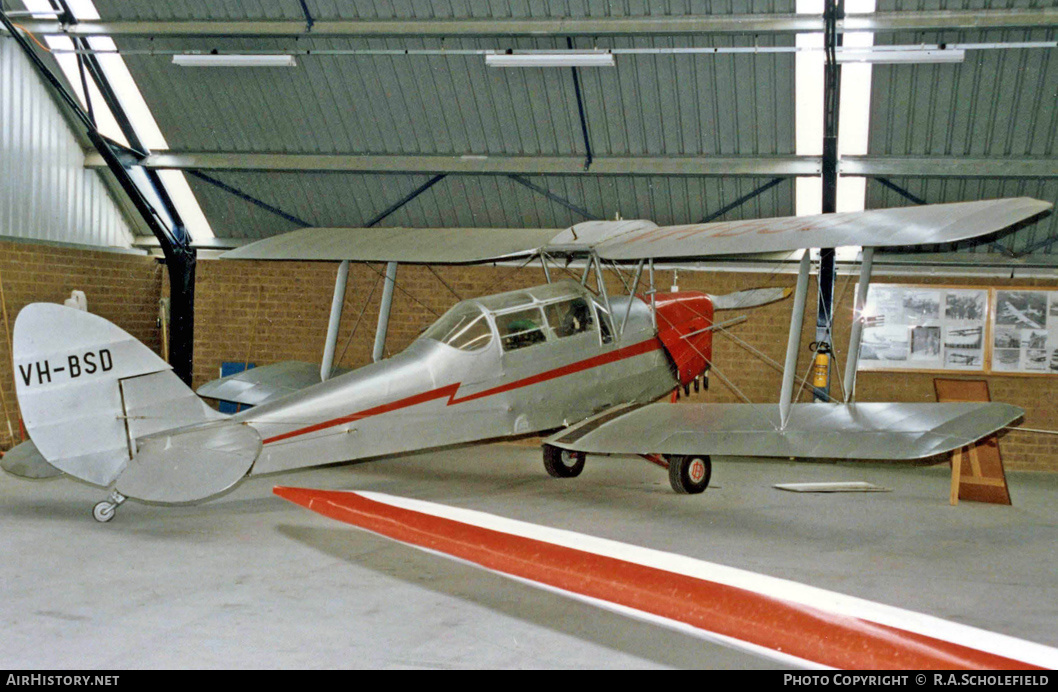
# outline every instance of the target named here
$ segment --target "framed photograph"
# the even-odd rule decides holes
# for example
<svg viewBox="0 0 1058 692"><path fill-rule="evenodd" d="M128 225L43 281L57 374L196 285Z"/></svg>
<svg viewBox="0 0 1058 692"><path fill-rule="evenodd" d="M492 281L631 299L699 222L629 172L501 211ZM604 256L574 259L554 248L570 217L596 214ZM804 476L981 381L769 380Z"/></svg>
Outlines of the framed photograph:
<svg viewBox="0 0 1058 692"><path fill-rule="evenodd" d="M991 371L998 373L1027 374L1058 374L1058 290L996 289L995 294L991 349Z"/></svg>
<svg viewBox="0 0 1058 692"><path fill-rule="evenodd" d="M859 370L908 370L984 372L987 367L987 355L989 320L989 289L936 286L908 286L893 284L871 284L864 311L865 322L860 351Z"/></svg>

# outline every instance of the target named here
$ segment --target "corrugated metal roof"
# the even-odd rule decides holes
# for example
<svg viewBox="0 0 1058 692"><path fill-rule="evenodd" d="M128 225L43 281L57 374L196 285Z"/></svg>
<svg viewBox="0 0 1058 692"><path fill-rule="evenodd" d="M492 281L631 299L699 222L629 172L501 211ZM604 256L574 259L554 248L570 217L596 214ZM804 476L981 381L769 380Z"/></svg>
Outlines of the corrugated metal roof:
<svg viewBox="0 0 1058 692"><path fill-rule="evenodd" d="M297 69L184 68L173 65L169 56L128 55L125 59L173 150L323 153L568 155L585 153L571 69L486 69L482 55L434 56L299 56ZM620 55L617 68L579 70L592 151L599 155L793 154L793 55L718 55ZM298 42L299 48L311 50L402 49L491 49L496 45L486 39L428 40L380 39L367 41L321 39ZM705 37L696 39L617 39L597 42L600 47L666 47L754 45L748 38ZM123 40L122 48L209 50L215 41ZM552 39L518 39L511 42L514 49L565 50L565 42ZM224 42L228 48L283 50L284 42L275 40ZM754 42L765 47L790 39L768 37Z"/></svg>
<svg viewBox="0 0 1058 692"><path fill-rule="evenodd" d="M134 236L118 205L110 195L100 173L84 168L84 152L47 88L14 40L0 40L0 235L11 237L110 247L130 247Z"/></svg>
<svg viewBox="0 0 1058 692"><path fill-rule="evenodd" d="M534 176L526 179L601 218L644 218L666 225L698 221L767 182L763 179L688 178L613 176ZM314 226L361 226L428 180L427 176L314 173L210 172L211 176ZM525 227L560 228L584 221L585 217L504 176L449 176L386 218L382 226L423 227ZM188 178L218 237L257 239L296 228L295 224L198 179ZM793 184L786 180L721 218L736 219L790 215L793 205Z"/></svg>
<svg viewBox="0 0 1058 692"><path fill-rule="evenodd" d="M1058 152L1058 55L1054 49L967 50L965 63L952 65L923 64L874 66L869 149L871 155L980 157L1015 160L1054 159ZM1027 195L1050 201L1058 201L1058 180L1013 178L902 178L891 181L927 202L936 203L997 197ZM1055 41L1058 33L1052 30L986 31L897 33L875 36L878 44L1002 43L1026 41ZM1058 245L1044 245L1046 239L1058 236L1058 215L1054 215L1004 238L999 243L1016 253L1058 254ZM880 0L878 10L975 9L982 7L982 0L944 0L931 2ZM867 207L907 205L908 199L876 183L868 183ZM1007 0L986 3L989 8L1032 8L1053 6L1053 1L1031 0ZM976 252L1000 252L994 245L977 245Z"/></svg>
<svg viewBox="0 0 1058 692"><path fill-rule="evenodd" d="M672 16L698 14L790 13L794 11L795 0L622 0L472 0L418 0L414 2L389 0L346 2L331 0L305 0L313 19L418 19L441 18L517 18L563 16L586 17ZM151 0L94 0L102 18L129 20L152 19L232 20L243 19L303 19L303 14L299 0L186 0L162 3Z"/></svg>
<svg viewBox="0 0 1058 692"><path fill-rule="evenodd" d="M1022 49L1018 50L969 50L962 64L878 65L873 70L870 148L871 154L914 155L996 156L1004 157L1053 156L1058 142L1058 108L1053 107L1058 96L1058 55L1053 49ZM1057 40L1058 31L1005 31L981 32L917 33L877 37L880 44L1025 42Z"/></svg>
<svg viewBox="0 0 1058 692"><path fill-rule="evenodd" d="M482 56L300 56L297 69L239 70L190 70L172 65L168 56L129 55L126 60L173 150L405 155L586 155L571 70L499 70L486 68ZM790 54L761 56L724 54L713 56L622 55L617 69L579 71L592 153L596 156L648 155L697 156L744 154L788 154L794 152L793 59ZM767 181L658 178L614 179L542 177L534 182L602 218L618 213L668 223L692 223ZM215 177L315 225L360 225L425 180L422 176L227 173ZM386 224L425 226L564 226L584 218L504 177L452 176ZM291 224L196 180L192 185L216 232L225 237L257 238L289 228ZM496 45L486 39L430 40L381 39L373 40L316 39L297 43L301 49L416 48L485 49ZM611 39L598 46L657 47L754 45L749 37ZM792 214L792 194L776 188L739 213ZM209 50L215 41L123 40L122 47ZM510 43L515 49L565 49L565 42L554 39L517 39ZM224 42L227 47L283 49L282 40ZM759 38L756 45L776 45L792 38Z"/></svg>
<svg viewBox="0 0 1058 692"><path fill-rule="evenodd" d="M586 151L570 70L489 70L480 56L299 56L297 69L197 70L176 67L160 56L127 56L129 66L174 151L410 155L584 155ZM790 54L722 55L709 56L620 55L617 68L579 70L592 155L599 156L787 155L794 152L794 66ZM971 51L963 65L876 66L874 70L869 154L885 156L1055 157L1058 109L1051 107L1058 93L1058 58L1053 50ZM683 16L687 15L794 13L794 0L607 1L439 0L348 2L305 0L313 19L383 19ZM535 176L531 181L599 217L644 217L666 224L693 222L761 185L765 180L655 177ZM314 225L361 225L426 180L426 176L214 171L211 175ZM383 222L383 226L563 226L584 217L503 176L450 176ZM95 0L104 20L305 20L300 0L210 1ZM930 202L973 200L984 196L1029 195L1057 202L1055 184L1050 180L901 178L892 181ZM293 224L199 180L190 182L219 236L255 239L291 228ZM564 38L360 39L299 39L297 49L566 49ZM660 48L695 46L791 45L791 35L577 38L573 47ZM878 34L876 43L916 43L1055 40L1054 30ZM159 39L121 39L120 47L208 51L212 48L281 50L294 44L290 39ZM878 12L1052 7L1055 0L878 0ZM784 182L725 218L793 214L792 185ZM1007 239L1015 250L1058 251L1039 242L1058 229L1056 217ZM867 208L907 205L911 202L878 184L868 182Z"/></svg>

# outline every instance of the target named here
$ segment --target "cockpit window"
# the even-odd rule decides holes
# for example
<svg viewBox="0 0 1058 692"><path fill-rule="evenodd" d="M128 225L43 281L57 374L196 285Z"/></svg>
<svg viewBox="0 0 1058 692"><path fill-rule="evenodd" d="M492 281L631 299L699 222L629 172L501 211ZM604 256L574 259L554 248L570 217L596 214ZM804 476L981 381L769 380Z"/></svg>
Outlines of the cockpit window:
<svg viewBox="0 0 1058 692"><path fill-rule="evenodd" d="M575 299L545 305L544 309L551 330L555 337L561 338L589 331L593 325L591 309L587 301L582 298L573 298Z"/></svg>
<svg viewBox="0 0 1058 692"><path fill-rule="evenodd" d="M473 304L463 303L455 306L444 315L425 332L422 338L429 338L464 351L476 351L484 348L491 342L492 332L485 315L479 307Z"/></svg>
<svg viewBox="0 0 1058 692"><path fill-rule="evenodd" d="M510 351L524 348L547 340L543 330L544 323L542 311L538 308L529 308L495 316L496 322L501 338L501 342L505 351Z"/></svg>

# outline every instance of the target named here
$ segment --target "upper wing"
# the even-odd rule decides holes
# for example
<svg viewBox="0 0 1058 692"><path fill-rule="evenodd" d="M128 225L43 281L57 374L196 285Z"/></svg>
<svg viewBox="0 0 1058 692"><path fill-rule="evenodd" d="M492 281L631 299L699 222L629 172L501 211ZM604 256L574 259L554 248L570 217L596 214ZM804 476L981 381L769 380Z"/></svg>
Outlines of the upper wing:
<svg viewBox="0 0 1058 692"><path fill-rule="evenodd" d="M554 229L424 228L307 228L256 242L223 254L229 259L394 261L404 263L472 263L498 260L543 251L569 255L593 251L607 260L633 260L653 258L705 258L713 256L781 252L811 248L853 246L882 247L948 243L995 233L1050 209L1050 203L1028 198L1001 199L796 217L787 217L661 227L646 220L588 221L559 232Z"/></svg>
<svg viewBox="0 0 1058 692"><path fill-rule="evenodd" d="M224 259L293 260L346 260L370 262L388 262L438 264L474 263L533 253L548 243L558 231L553 229L453 228L373 228L306 228L264 239L225 253Z"/></svg>
<svg viewBox="0 0 1058 692"><path fill-rule="evenodd" d="M790 251L807 248L827 248L847 246L886 247L949 243L995 233L1048 210L1052 204L1029 198L1004 199L883 209L868 211L649 228L615 235L599 243L595 250L603 259L620 260L709 256Z"/></svg>

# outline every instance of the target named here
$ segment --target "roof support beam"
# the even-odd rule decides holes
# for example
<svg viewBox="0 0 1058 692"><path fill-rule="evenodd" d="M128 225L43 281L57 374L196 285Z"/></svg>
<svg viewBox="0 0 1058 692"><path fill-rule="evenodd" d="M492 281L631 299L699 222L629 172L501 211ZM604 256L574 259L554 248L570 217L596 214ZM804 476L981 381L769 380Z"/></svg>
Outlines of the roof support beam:
<svg viewBox="0 0 1058 692"><path fill-rule="evenodd" d="M151 153L140 164L149 169L273 171L312 171L381 174L552 175L715 176L779 177L820 176L822 167L820 157L811 156L605 157L594 159L590 170L584 170L584 158L573 156L522 156L354 155L212 152L170 152ZM1047 158L966 157L944 156L867 156L842 156L838 166L841 175L872 177L1058 178L1058 159ZM89 168L103 168L106 164L97 152L86 152L85 166Z"/></svg>
<svg viewBox="0 0 1058 692"><path fill-rule="evenodd" d="M576 205L544 188L536 185L520 176L511 174L507 177L529 189L534 191L578 214L590 220L596 220L599 218L583 208Z"/></svg>
<svg viewBox="0 0 1058 692"><path fill-rule="evenodd" d="M315 171L361 173L536 175L740 176L778 177L815 176L820 174L820 157L789 156L705 157L615 157L595 158L589 171L584 170L584 158L572 156L518 156L356 155L208 152L160 152L151 154L139 164L149 169L275 171ZM103 167L102 158L88 151L85 166L91 168Z"/></svg>
<svg viewBox="0 0 1058 692"><path fill-rule="evenodd" d="M446 174L438 174L433 177L374 217L364 225L367 227L373 227L429 189L444 178Z"/></svg>
<svg viewBox="0 0 1058 692"><path fill-rule="evenodd" d="M841 175L873 177L960 177L983 178L1058 178L1058 158L985 158L981 157L845 156L839 161Z"/></svg>
<svg viewBox="0 0 1058 692"><path fill-rule="evenodd" d="M248 202L301 227L311 226L312 224L292 215L245 192L197 170L189 169L188 174Z"/></svg>
<svg viewBox="0 0 1058 692"><path fill-rule="evenodd" d="M29 20L21 24L35 34L68 34L72 36L151 37L319 37L336 38L417 37L528 37L735 34L785 34L824 31L824 22L818 14L751 14L743 15L529 18L472 18L416 20L313 20L310 31L306 22L297 20L169 21L81 21L73 25L51 20ZM1032 28L1052 28L1058 26L1058 8L961 11L960 10L851 14L838 24L838 32L866 31L875 32Z"/></svg>
<svg viewBox="0 0 1058 692"><path fill-rule="evenodd" d="M780 183L785 178L776 178L746 194L718 210L707 215L699 221L700 224L709 223L744 204Z"/></svg>
<svg viewBox="0 0 1058 692"><path fill-rule="evenodd" d="M593 161L593 156L587 120L577 66L571 67L572 80L574 88L585 149L585 158L584 167L586 170L590 168ZM572 51L574 46L572 37L566 36L568 49Z"/></svg>

